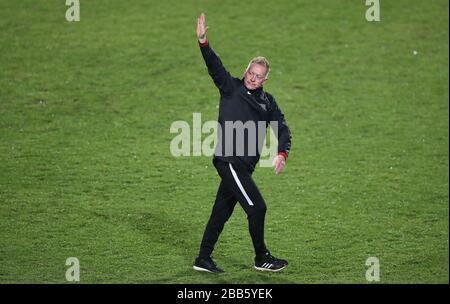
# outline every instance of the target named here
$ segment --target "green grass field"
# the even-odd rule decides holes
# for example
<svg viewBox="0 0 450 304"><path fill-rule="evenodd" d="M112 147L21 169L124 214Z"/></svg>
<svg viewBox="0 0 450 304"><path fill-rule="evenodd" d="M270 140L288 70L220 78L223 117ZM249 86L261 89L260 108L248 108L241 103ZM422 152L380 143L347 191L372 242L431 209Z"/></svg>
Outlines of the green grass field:
<svg viewBox="0 0 450 304"><path fill-rule="evenodd" d="M307 1L276 0L260 3L210 0L168 1L81 1L80 22L67 22L65 1L0 1L0 283L66 283L67 257L77 257L80 262L80 283L365 283L366 261L371 256L380 260L380 283L448 283L449 165L449 57L448 1L381 1L381 22L368 22L365 18L365 0ZM197 45L195 33L196 17L206 11L210 42L232 74L241 75L251 56L266 55L273 67L266 89L276 97L292 130L293 146L285 171L277 177L270 168L257 168L254 177L267 202L266 241L273 254L290 260L290 266L282 273L270 274L253 271L253 252L245 214L239 206L225 227L213 256L226 273L220 276L194 272L192 267L220 180L209 157L172 157L169 148L174 135L168 131L173 121L184 120L192 124L193 112L201 113L203 121L217 119L218 92L209 78Z"/></svg>

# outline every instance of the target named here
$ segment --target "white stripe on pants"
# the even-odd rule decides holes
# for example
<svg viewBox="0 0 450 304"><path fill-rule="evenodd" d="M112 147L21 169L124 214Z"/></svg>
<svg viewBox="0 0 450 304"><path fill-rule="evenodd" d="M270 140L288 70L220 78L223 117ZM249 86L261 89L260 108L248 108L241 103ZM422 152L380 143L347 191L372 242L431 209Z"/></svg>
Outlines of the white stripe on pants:
<svg viewBox="0 0 450 304"><path fill-rule="evenodd" d="M237 174L233 168L230 162L229 165L230 169L235 181L237 184L242 193L250 206L251 206L255 205L253 203L247 194L237 175Z"/></svg>

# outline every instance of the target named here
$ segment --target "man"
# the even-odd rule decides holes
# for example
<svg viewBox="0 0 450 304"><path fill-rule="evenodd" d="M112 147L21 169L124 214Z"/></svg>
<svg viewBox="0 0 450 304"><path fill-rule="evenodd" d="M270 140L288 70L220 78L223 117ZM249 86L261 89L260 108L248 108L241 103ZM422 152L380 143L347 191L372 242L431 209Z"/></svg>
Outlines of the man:
<svg viewBox="0 0 450 304"><path fill-rule="evenodd" d="M211 258L211 254L225 223L230 217L237 202L241 205L247 215L250 233L255 251L255 269L263 271L279 271L285 268L289 262L273 257L266 247L264 240L264 225L266 209L266 205L263 198L251 176L259 159L266 128L269 124L278 126L278 154L273 161L276 176L283 171L291 146L291 135L283 114L272 96L263 90L263 85L267 80L270 69L268 61L263 57L257 57L251 60L242 79L232 77L210 46L206 36L207 28L203 12L198 19L197 30L199 45L209 73L220 92L219 123L218 142L215 152L213 163L221 179L214 206L202 239L199 255L196 259L193 266L194 270L218 273L222 271ZM239 134L244 140L238 140Z"/></svg>

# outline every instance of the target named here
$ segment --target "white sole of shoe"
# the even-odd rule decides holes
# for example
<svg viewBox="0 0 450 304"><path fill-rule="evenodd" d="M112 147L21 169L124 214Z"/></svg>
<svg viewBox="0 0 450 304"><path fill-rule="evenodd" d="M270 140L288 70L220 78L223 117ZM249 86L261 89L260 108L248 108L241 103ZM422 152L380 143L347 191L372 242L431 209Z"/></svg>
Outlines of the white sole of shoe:
<svg viewBox="0 0 450 304"><path fill-rule="evenodd" d="M193 269L197 271L207 272L209 273L213 273L213 272L205 268L197 267L198 266L193 266Z"/></svg>
<svg viewBox="0 0 450 304"><path fill-rule="evenodd" d="M285 265L284 267L277 269L271 269L260 267L254 266L255 269L259 271L277 272L278 272L286 268L289 265Z"/></svg>

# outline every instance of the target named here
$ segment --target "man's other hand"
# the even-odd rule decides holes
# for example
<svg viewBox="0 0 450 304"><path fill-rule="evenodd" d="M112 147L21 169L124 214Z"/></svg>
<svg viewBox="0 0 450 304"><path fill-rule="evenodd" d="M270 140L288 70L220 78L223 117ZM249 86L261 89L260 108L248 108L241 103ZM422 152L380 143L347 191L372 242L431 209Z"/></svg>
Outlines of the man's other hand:
<svg viewBox="0 0 450 304"><path fill-rule="evenodd" d="M274 158L273 162L274 170L275 170L275 174L278 175L283 171L286 163L285 159L282 155L278 155Z"/></svg>

